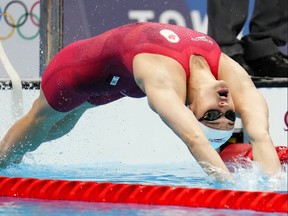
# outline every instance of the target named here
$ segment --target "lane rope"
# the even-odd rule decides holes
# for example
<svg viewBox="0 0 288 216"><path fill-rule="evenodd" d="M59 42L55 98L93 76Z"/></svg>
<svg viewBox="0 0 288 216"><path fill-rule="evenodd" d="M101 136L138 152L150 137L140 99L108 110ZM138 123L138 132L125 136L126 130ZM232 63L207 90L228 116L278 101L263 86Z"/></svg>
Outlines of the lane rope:
<svg viewBox="0 0 288 216"><path fill-rule="evenodd" d="M127 203L157 205L168 205L188 207L199 207L219 209L251 210L265 212L288 212L288 193L246 191L211 189L181 187L177 186L160 186L152 185L130 184L103 182L77 181L27 178L20 178L0 177L0 196L23 198L34 198L50 200L60 200L79 201L96 202L119 203Z"/></svg>
<svg viewBox="0 0 288 216"><path fill-rule="evenodd" d="M11 111L14 119L18 119L19 117L23 115L23 99L22 84L20 76L18 74L7 56L4 48L2 45L1 40L0 42L0 60L2 63L12 83L12 87L13 87L11 92L12 102L13 103L11 107L12 107Z"/></svg>

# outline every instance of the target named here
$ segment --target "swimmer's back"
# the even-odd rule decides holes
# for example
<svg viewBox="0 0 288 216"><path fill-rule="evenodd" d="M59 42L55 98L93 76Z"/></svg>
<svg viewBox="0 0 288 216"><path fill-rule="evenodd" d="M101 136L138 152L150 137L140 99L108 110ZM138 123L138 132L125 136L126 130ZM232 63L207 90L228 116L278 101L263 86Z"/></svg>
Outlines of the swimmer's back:
<svg viewBox="0 0 288 216"><path fill-rule="evenodd" d="M189 59L192 54L200 55L204 57L210 66L215 77L217 77L218 63L220 54L220 50L217 44L209 37L201 33L180 26L157 23L133 23L116 28L94 37L72 43L59 52L51 61L43 75L42 84L43 91L49 104L57 110L61 110L65 107L64 111L70 110L88 100L95 105L104 104L110 101L109 96L122 92L124 96L141 97L145 96L138 86L134 82L132 66L134 56L140 53L150 53L164 55L172 58L178 61L183 67L188 78L190 74L189 67ZM111 85L111 82L114 77L119 77L119 81L115 85ZM109 100L101 101L103 95ZM62 98L71 102L64 102ZM61 97L58 95L61 91Z"/></svg>

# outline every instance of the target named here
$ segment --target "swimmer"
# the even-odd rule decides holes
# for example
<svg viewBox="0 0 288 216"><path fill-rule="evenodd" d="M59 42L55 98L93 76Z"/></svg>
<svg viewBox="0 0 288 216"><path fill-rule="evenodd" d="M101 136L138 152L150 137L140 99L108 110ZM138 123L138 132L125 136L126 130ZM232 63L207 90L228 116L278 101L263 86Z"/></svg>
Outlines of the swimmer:
<svg viewBox="0 0 288 216"><path fill-rule="evenodd" d="M109 103L124 97L131 97L138 98L147 96L149 106L156 112L163 121L186 145L193 156L208 175L213 175L220 180L228 179L232 176L216 150L232 136L236 115L242 118L243 126L249 136L253 151L253 157L260 165L267 174L274 175L280 170L280 163L269 133L267 104L256 88L245 70L236 62L220 51L219 47L213 39L202 33L183 27L169 24L153 23L146 22L129 24L116 28L94 37L72 43L60 51L51 61L44 72L41 84L40 95L34 102L30 111L10 128L0 143L0 164L2 168L14 162L19 162L25 153L37 149L42 143L59 138L71 131L79 119L86 110Z"/></svg>

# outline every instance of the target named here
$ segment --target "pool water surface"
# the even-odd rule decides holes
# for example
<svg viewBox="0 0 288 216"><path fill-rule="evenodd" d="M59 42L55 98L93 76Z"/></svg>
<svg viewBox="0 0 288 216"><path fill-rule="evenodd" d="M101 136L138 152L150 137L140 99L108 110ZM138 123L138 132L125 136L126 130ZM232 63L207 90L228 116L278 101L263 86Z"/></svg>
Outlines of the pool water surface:
<svg viewBox="0 0 288 216"><path fill-rule="evenodd" d="M61 165L52 166L36 164L27 164L23 163L12 166L6 169L0 170L0 176L48 179L58 179L87 181L120 183L181 186L199 188L210 188L227 189L251 191L274 191L283 193L287 193L287 165L283 166L282 171L277 178L267 178L255 164L250 169L238 168L234 175L237 180L234 184L228 183L219 183L207 176L196 162L172 164L165 164L133 165L114 162L90 165ZM71 216L76 215L97 215L114 216L122 215L126 216L135 215L163 215L167 216L182 215L253 215L288 215L279 213L268 213L245 210L220 209L198 208L194 208L171 206L139 205L135 204L122 204L100 203L89 202L46 200L20 198L0 197L0 215L41 215L67 215Z"/></svg>

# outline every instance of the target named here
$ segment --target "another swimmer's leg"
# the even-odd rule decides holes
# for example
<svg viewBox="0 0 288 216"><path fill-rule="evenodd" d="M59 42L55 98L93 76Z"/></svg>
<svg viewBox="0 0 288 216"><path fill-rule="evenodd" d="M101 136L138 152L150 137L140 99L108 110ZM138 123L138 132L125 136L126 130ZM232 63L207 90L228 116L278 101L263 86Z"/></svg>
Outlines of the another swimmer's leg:
<svg viewBox="0 0 288 216"><path fill-rule="evenodd" d="M32 107L29 112L14 124L8 131L0 143L0 167L5 167L10 164L20 159L27 152L35 150L43 141L47 135L52 126L58 121L66 115L66 113L62 113L54 110L47 102L41 90L40 97L36 99Z"/></svg>
<svg viewBox="0 0 288 216"><path fill-rule="evenodd" d="M83 104L74 109L63 117L63 118L56 122L49 131L44 141L50 141L61 137L69 133L74 127L80 118L84 113L86 110L95 106L87 102Z"/></svg>

